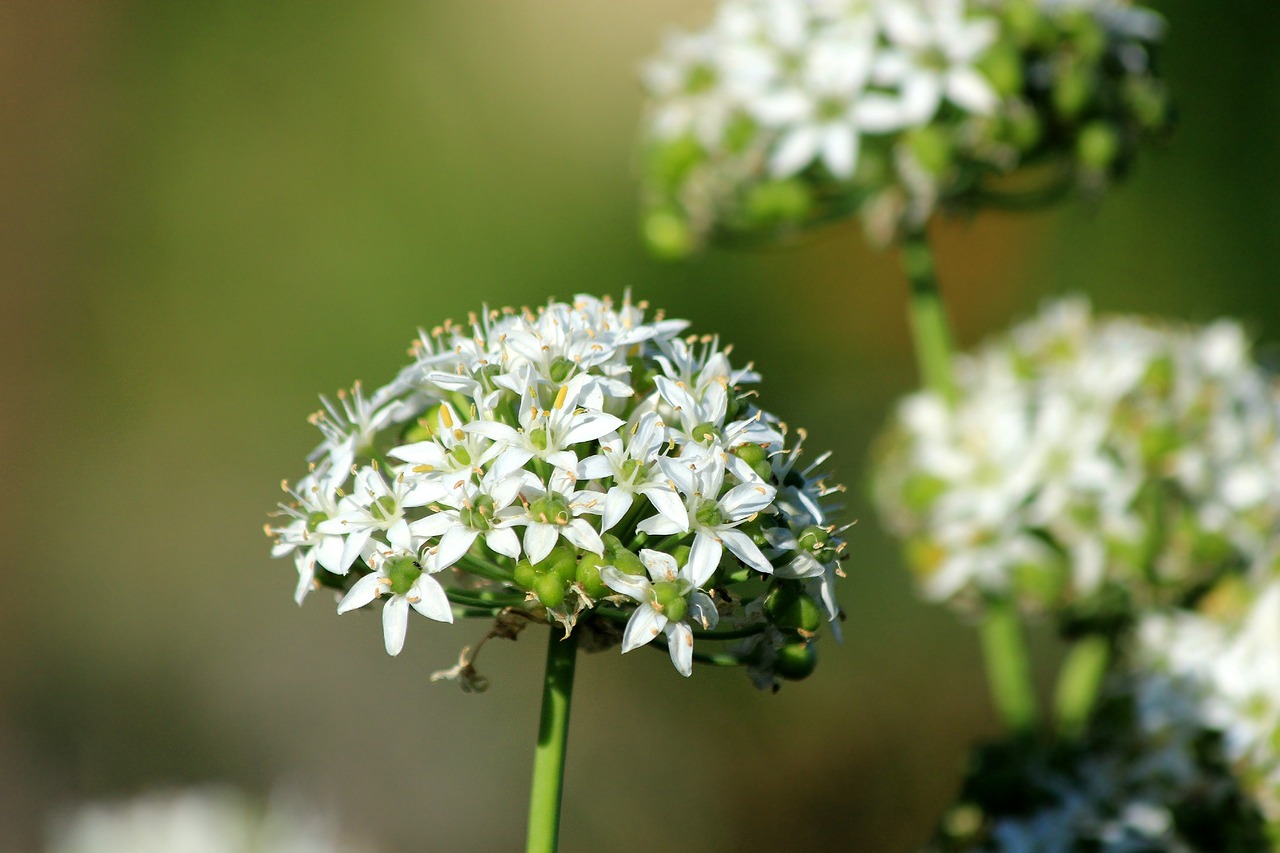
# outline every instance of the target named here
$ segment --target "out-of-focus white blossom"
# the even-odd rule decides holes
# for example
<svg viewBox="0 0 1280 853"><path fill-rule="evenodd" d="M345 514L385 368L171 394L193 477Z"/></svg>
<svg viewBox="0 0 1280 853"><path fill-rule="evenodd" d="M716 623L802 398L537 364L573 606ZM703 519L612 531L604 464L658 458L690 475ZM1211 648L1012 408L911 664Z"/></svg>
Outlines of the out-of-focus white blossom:
<svg viewBox="0 0 1280 853"><path fill-rule="evenodd" d="M1259 570L1269 559L1271 539L1280 523L1280 403L1271 378L1250 361L1248 342L1239 326L1225 321L1198 328L1125 317L1095 319L1084 300L1053 302L1036 317L956 362L958 393L954 405L927 391L906 398L881 443L875 495L886 524L904 540L926 597L970 606L987 597L1012 597L1033 610L1121 600L1132 606L1181 602L1224 574Z"/></svg>

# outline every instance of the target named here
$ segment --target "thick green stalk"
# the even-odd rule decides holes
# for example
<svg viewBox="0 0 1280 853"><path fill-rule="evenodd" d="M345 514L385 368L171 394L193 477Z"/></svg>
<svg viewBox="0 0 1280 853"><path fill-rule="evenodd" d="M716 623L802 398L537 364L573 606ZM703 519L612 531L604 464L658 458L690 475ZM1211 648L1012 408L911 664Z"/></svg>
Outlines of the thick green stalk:
<svg viewBox="0 0 1280 853"><path fill-rule="evenodd" d="M988 604L980 628L982 646L992 698L1007 728L1017 735L1031 734L1035 728L1037 715L1036 702L1022 628L1015 604L1009 601L996 601Z"/></svg>
<svg viewBox="0 0 1280 853"><path fill-rule="evenodd" d="M1054 705L1056 721L1059 733L1066 739L1077 739L1083 734L1091 716L1103 682L1111 656L1110 642L1104 635L1092 634L1079 639L1072 647L1061 669L1055 692Z"/></svg>
<svg viewBox="0 0 1280 853"><path fill-rule="evenodd" d="M927 237L923 232L915 232L904 237L901 250L903 266L911 287L909 309L909 316L918 363L924 386L953 402L956 391L951 365L952 345L944 304L940 293L931 250Z"/></svg>
<svg viewBox="0 0 1280 853"><path fill-rule="evenodd" d="M555 625L550 630L538 740L535 756L528 825L527 853L553 853L557 849L570 706L576 660L577 634L561 639Z"/></svg>
<svg viewBox="0 0 1280 853"><path fill-rule="evenodd" d="M951 403L956 402L956 389L952 366L952 340L930 246L926 234L921 230L905 235L901 247L903 267L910 284L909 318L919 367L924 385ZM1016 610L1010 602L998 602L989 605L981 627L982 645L993 701L1006 726L1013 732L1024 734L1034 730L1037 714L1036 703L1025 640Z"/></svg>

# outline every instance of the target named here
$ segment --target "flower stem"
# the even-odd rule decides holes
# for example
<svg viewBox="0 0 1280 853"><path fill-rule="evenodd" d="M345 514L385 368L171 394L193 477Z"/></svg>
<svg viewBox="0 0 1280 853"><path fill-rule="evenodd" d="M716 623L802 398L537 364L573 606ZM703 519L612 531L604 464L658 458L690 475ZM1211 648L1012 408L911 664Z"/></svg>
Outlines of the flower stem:
<svg viewBox="0 0 1280 853"><path fill-rule="evenodd" d="M565 757L571 697L575 668L578 637L575 633L561 639L554 626L550 630L538 740L535 755L526 849L528 853L555 853L558 839Z"/></svg>
<svg viewBox="0 0 1280 853"><path fill-rule="evenodd" d="M940 395L949 403L954 404L957 394L952 366L952 340L938 281L931 248L926 233L922 229L904 235L901 248L903 268L910 284L909 317L918 364L925 387ZM1034 729L1037 714L1036 703L1025 642L1016 610L1010 601L990 603L981 626L982 646L993 700L1007 728L1019 734L1026 734Z"/></svg>
<svg viewBox="0 0 1280 853"><path fill-rule="evenodd" d="M926 234L921 231L911 233L903 238L901 251L904 270L910 283L909 316L918 363L924 386L941 395L950 402L954 402L956 391L951 365L952 343L945 309L939 289L932 253Z"/></svg>
<svg viewBox="0 0 1280 853"><path fill-rule="evenodd" d="M980 628L982 646L992 698L1007 728L1017 735L1029 735L1035 730L1037 713L1035 696L1031 681L1030 667L1021 626L1016 607L1010 600L999 600L988 603Z"/></svg>
<svg viewBox="0 0 1280 853"><path fill-rule="evenodd" d="M1079 639L1071 648L1059 674L1054 700L1054 707L1058 731L1064 739L1076 740L1084 733L1095 705L1110 661L1111 651L1110 641L1104 635L1092 634Z"/></svg>

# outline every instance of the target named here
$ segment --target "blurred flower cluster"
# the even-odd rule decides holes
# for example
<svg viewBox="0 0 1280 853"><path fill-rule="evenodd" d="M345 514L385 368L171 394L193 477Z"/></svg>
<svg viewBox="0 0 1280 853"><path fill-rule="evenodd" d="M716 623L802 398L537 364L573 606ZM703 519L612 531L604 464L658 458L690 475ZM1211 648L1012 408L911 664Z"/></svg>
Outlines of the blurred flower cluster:
<svg viewBox="0 0 1280 853"><path fill-rule="evenodd" d="M956 363L957 399L953 405L931 391L906 397L880 443L874 495L888 528L905 540L909 560L928 598L973 610L992 598L1012 599L1029 612L1052 612L1086 630L1105 630L1131 623L1137 610L1154 605L1191 606L1221 577L1241 574L1266 575L1275 561L1275 533L1280 525L1280 401L1273 380L1251 361L1249 343L1239 326L1226 321L1198 328L1127 317L1095 318L1084 300L1051 303L1035 318Z"/></svg>
<svg viewBox="0 0 1280 853"><path fill-rule="evenodd" d="M584 629L606 644L620 636L624 653L664 635L674 667L687 677L695 659L694 640L748 640L752 645L718 657L750 666L758 684L807 675L816 660L812 641L821 624L839 615L832 588L845 547L830 517L832 496L843 490L815 472L827 456L801 464L803 436L755 405L749 386L760 379L750 366L734 367L716 338L679 337L688 323L659 317L646 322L644 305L578 296L572 304L552 302L538 309L492 311L421 334L413 348L414 360L391 383L367 395L358 386L311 418L325 436L268 532L276 539L275 555L293 557L299 574L297 601L319 586L340 591L340 614L380 602L386 650L396 655L402 648L411 609L437 622L452 622L456 614L559 622L566 633Z"/></svg>
<svg viewBox="0 0 1280 853"><path fill-rule="evenodd" d="M684 255L711 240L753 240L786 234L811 225L860 213L873 240L885 244L905 230L918 230L936 208L1033 207L1076 189L1095 194L1128 169L1141 142L1167 130L1171 112L1151 55L1163 32L1163 20L1149 10L1117 0L724 0L710 25L697 32L672 32L641 74L650 101L643 131L644 233L651 246L662 255Z"/></svg>
<svg viewBox="0 0 1280 853"><path fill-rule="evenodd" d="M1229 583L1214 592L1199 613L1153 614L1141 623L1139 635L1139 658L1165 681L1180 684L1191 697L1191 715L1205 726L1221 733L1227 757L1232 761L1243 784L1251 791L1265 814L1272 840L1280 845L1280 579L1263 584Z"/></svg>
<svg viewBox="0 0 1280 853"><path fill-rule="evenodd" d="M151 794L117 803L94 803L57 817L51 825L48 853L365 853L371 849L343 838L330 816L314 809L275 801L265 806L255 804L236 791L218 788L185 790Z"/></svg>
<svg viewBox="0 0 1280 853"><path fill-rule="evenodd" d="M1068 853L1085 850L1101 853L1193 853L1212 850L1227 853L1264 853L1270 849L1256 803L1232 773L1220 733L1204 725L1195 708L1194 695L1181 681L1131 671L1114 675L1086 737L1070 742L1015 741L986 746L977 750L959 803L948 811L927 853L979 853Z"/></svg>

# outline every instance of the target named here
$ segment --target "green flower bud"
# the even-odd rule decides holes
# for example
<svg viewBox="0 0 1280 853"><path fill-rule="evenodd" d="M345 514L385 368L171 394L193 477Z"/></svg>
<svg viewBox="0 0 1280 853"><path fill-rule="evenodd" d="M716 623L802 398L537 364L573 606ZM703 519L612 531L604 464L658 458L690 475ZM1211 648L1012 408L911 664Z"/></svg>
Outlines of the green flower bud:
<svg viewBox="0 0 1280 853"><path fill-rule="evenodd" d="M1077 140L1077 157L1085 168L1100 172L1107 172L1115 161L1120 149L1120 139L1116 130L1108 122L1091 122L1083 128Z"/></svg>
<svg viewBox="0 0 1280 853"><path fill-rule="evenodd" d="M817 603L805 593L798 582L778 581L766 597L764 604L764 610L771 623L783 630L812 633L818 630L822 622L822 613Z"/></svg>
<svg viewBox="0 0 1280 853"><path fill-rule="evenodd" d="M1015 95L1021 92L1024 84L1021 52L1012 45L1005 42L994 45L981 61L978 67L999 95L1003 97Z"/></svg>
<svg viewBox="0 0 1280 853"><path fill-rule="evenodd" d="M562 546L552 550L550 554L535 566L535 570L542 574L555 574L563 581L567 583L575 579L577 571L577 554L576 549Z"/></svg>
<svg viewBox="0 0 1280 853"><path fill-rule="evenodd" d="M689 171L705 159L705 153L700 143L692 137L686 136L654 147L651 152L650 163L650 170L656 182L669 192L674 192L683 182Z"/></svg>
<svg viewBox="0 0 1280 853"><path fill-rule="evenodd" d="M598 599L610 594L611 590L603 581L600 576L600 568L608 564L604 558L590 553L585 553L577 563L575 577L587 595L594 599Z"/></svg>
<svg viewBox="0 0 1280 853"><path fill-rule="evenodd" d="M527 590L532 590L537 579L537 575L531 563L525 559L521 559L515 565L513 574L515 583L520 587Z"/></svg>
<svg viewBox="0 0 1280 853"><path fill-rule="evenodd" d="M812 525L805 528L798 537L798 543L801 550L813 552L817 552L825 548L830 539L830 532L825 528L820 526Z"/></svg>
<svg viewBox="0 0 1280 853"><path fill-rule="evenodd" d="M944 129L932 125L928 125L908 133L907 144L910 151L922 168L931 174L938 175L942 173L951 165L953 152L950 136Z"/></svg>
<svg viewBox="0 0 1280 853"><path fill-rule="evenodd" d="M666 582L658 582L653 585L653 591L656 605L670 620L677 621L681 620L687 611L687 604L676 583Z"/></svg>
<svg viewBox="0 0 1280 853"><path fill-rule="evenodd" d="M735 448L733 452L751 467L755 473L767 482L772 478L772 472L767 451L758 445L752 444L746 444Z"/></svg>
<svg viewBox="0 0 1280 853"><path fill-rule="evenodd" d="M565 582L557 573L547 573L537 577L534 585L534 589L540 602L546 607L551 608L557 607L563 603L565 596Z"/></svg>
<svg viewBox="0 0 1280 853"><path fill-rule="evenodd" d="M644 565L635 553L622 547L615 553L611 555L611 564L620 571L626 574L640 576L647 576L647 571Z"/></svg>
<svg viewBox="0 0 1280 853"><path fill-rule="evenodd" d="M1089 70L1077 64L1068 64L1060 71L1054 82L1052 90L1052 99L1055 111L1062 118L1072 120L1079 116L1091 100L1093 92L1093 77Z"/></svg>
<svg viewBox="0 0 1280 853"><path fill-rule="evenodd" d="M644 239L654 253L660 257L671 259L683 258L691 253L696 246L693 230L687 220L678 213L670 210L658 210L650 213L645 219L643 227Z"/></svg>
<svg viewBox="0 0 1280 853"><path fill-rule="evenodd" d="M797 642L788 644L777 650L777 655L773 668L775 674L783 679L797 681L806 678L813 673L817 663L817 650L815 645L807 642Z"/></svg>
<svg viewBox="0 0 1280 853"><path fill-rule="evenodd" d="M903 482L902 493L903 502L913 511L918 512L925 511L934 501L947 491L947 485L945 481L931 474L921 471L912 471Z"/></svg>
<svg viewBox="0 0 1280 853"><path fill-rule="evenodd" d="M530 502L529 509L530 516L535 520L542 523L565 525L571 520L572 515L565 500L557 495L548 495Z"/></svg>
<svg viewBox="0 0 1280 853"><path fill-rule="evenodd" d="M745 202L746 214L753 224L762 226L801 221L808 215L812 207L812 198L806 184L796 178L778 181L770 181L755 185L749 191Z"/></svg>
<svg viewBox="0 0 1280 853"><path fill-rule="evenodd" d="M398 557L388 560L384 567L384 572L391 581L390 588L391 592L398 595L403 595L407 594L415 581L422 575L422 571L417 562L412 557Z"/></svg>

